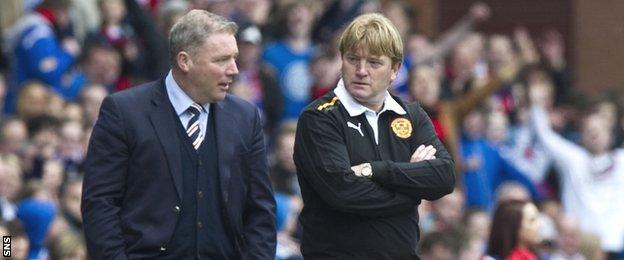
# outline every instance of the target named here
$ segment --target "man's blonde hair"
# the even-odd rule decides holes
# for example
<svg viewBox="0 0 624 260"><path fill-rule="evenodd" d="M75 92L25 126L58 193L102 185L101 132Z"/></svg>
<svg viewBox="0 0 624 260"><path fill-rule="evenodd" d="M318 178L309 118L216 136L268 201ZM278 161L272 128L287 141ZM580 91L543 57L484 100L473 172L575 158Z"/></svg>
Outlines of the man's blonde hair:
<svg viewBox="0 0 624 260"><path fill-rule="evenodd" d="M366 48L369 54L378 56L387 55L392 61L393 65L402 63L403 57L403 43L400 35L396 27L392 24L390 20L383 15L378 13L372 13L359 16L350 23L341 36L339 46L340 54L344 54L349 51L354 51L359 48Z"/></svg>

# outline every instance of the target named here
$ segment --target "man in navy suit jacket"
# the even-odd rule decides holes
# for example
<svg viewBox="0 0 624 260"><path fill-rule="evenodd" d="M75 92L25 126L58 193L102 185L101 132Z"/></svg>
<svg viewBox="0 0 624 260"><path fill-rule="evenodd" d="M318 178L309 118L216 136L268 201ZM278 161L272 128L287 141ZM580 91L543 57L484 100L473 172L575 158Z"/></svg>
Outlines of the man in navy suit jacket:
<svg viewBox="0 0 624 260"><path fill-rule="evenodd" d="M177 259L274 259L276 236L274 211L275 205L269 179L262 129L258 112L254 106L226 93L232 79L238 72L235 61L238 51L234 36L238 26L224 18L205 11L193 10L180 19L172 28L169 39L172 68L166 78L108 96L103 102L98 120L93 130L87 154L82 209L88 251L91 259L123 259L146 258Z"/></svg>

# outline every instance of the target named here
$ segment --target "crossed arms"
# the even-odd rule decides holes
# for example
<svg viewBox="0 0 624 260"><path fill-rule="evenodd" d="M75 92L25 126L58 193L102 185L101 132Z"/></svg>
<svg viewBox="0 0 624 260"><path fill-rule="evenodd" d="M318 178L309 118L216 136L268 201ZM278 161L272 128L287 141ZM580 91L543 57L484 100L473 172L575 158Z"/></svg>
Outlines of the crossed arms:
<svg viewBox="0 0 624 260"><path fill-rule="evenodd" d="M411 118L415 136L411 140L417 145L425 144L412 153L411 162L371 161L373 175L371 179L355 175L358 166L351 165L347 147L337 123L331 116L318 111L306 111L300 116L294 156L300 178L304 179L324 201L337 210L367 216L392 216L412 209L423 199L434 200L452 192L455 182L453 160L435 134L430 119L419 106Z"/></svg>

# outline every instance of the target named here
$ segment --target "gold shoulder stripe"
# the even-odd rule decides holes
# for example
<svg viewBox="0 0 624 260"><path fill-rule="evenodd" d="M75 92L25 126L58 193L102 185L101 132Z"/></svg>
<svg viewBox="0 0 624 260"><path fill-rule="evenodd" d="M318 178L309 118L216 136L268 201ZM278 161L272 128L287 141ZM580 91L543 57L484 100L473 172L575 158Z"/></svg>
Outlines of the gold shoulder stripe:
<svg viewBox="0 0 624 260"><path fill-rule="evenodd" d="M328 107L336 105L335 104L337 100L338 102L338 97L333 97L331 101L318 106L317 109L317 110L322 111L324 109Z"/></svg>

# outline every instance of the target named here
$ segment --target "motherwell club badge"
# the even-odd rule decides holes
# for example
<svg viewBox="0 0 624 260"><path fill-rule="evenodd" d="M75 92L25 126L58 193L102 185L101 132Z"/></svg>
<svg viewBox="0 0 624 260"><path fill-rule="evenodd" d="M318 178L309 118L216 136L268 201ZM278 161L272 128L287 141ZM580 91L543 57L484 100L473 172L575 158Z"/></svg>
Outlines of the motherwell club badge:
<svg viewBox="0 0 624 260"><path fill-rule="evenodd" d="M397 118L392 121L391 126L392 129L394 133L397 137L405 139L410 137L412 133L412 125L411 123L408 119L404 118Z"/></svg>

